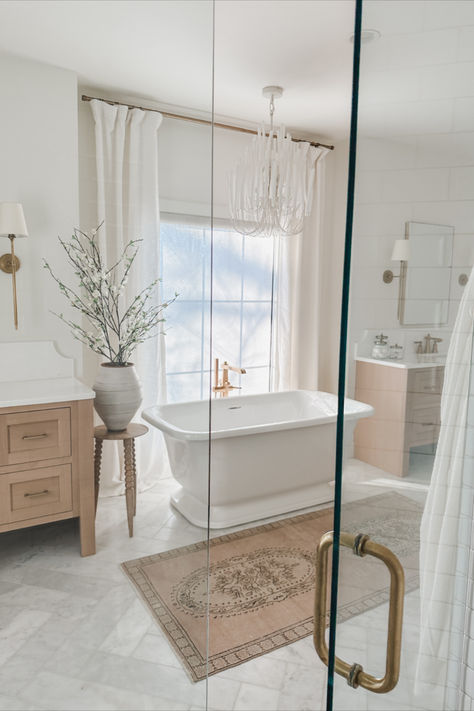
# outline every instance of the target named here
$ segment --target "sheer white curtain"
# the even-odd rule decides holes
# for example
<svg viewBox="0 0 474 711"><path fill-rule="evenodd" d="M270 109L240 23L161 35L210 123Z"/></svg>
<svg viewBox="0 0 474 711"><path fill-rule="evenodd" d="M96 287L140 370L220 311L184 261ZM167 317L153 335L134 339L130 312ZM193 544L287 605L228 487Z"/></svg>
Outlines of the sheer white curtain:
<svg viewBox="0 0 474 711"><path fill-rule="evenodd" d="M463 293L448 351L441 405L441 428L431 480L420 531L420 640L416 679L416 690L420 697L434 709L459 709L458 691L462 686L462 668L466 609L469 603L470 554L472 549L474 421L473 396L474 270Z"/></svg>
<svg viewBox="0 0 474 711"><path fill-rule="evenodd" d="M158 277L160 270L160 224L158 178L158 130L162 121L162 114L112 105L94 99L90 104L95 124L97 180L97 224L104 222L98 233L99 243L108 264L113 264L120 256L126 243L132 239L142 239L140 249L126 287L126 300L130 300L145 286ZM166 389L163 336L156 336L139 346L133 357L143 389L143 408L166 400ZM152 428L150 432L136 441L137 455L138 489L147 488L157 481L167 462L161 433ZM122 448L111 442L104 442L101 484L101 495L116 495L124 492ZM157 302L160 296L158 288L156 295ZM135 421L140 419L138 412Z"/></svg>
<svg viewBox="0 0 474 711"><path fill-rule="evenodd" d="M276 238L274 303L272 349L272 390L307 389L317 389L320 341L324 336L320 333L321 275L321 249L325 180L325 166L324 159L329 150L322 148L312 148L316 155L315 180L311 215L306 218L303 233L295 236Z"/></svg>

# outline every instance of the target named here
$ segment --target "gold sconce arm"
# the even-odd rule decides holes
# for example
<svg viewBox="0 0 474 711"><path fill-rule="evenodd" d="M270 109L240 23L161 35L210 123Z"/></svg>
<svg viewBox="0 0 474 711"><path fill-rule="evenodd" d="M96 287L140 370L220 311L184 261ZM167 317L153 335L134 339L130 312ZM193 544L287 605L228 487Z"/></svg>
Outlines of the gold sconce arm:
<svg viewBox="0 0 474 711"><path fill-rule="evenodd" d="M385 675L381 678L374 677L363 670L361 665L348 663L335 656L335 672L347 679L348 684L354 688L360 686L375 693L387 693L395 687L399 679L402 633L404 594L404 570L398 558L386 547L370 540L368 536L363 534L354 535L340 532L340 545L351 548L356 556L370 555L384 562L390 573L390 598ZM329 654L325 636L327 621L328 554L333 543L334 533L329 531L320 539L316 559L316 588L314 614L314 632L313 639L315 648L320 658L327 667Z"/></svg>
<svg viewBox="0 0 474 711"><path fill-rule="evenodd" d="M18 312L16 282L16 273L20 267L20 262L15 255L15 251L14 242L16 237L28 237L28 232L21 203L5 202L0 202L0 236L9 238L10 242L10 254L5 254L0 257L0 269L6 273L12 275L13 301L13 308L15 329L18 329Z"/></svg>
<svg viewBox="0 0 474 711"><path fill-rule="evenodd" d="M6 273L11 274L12 278L13 302L14 324L16 329L18 329L18 307L17 302L16 279L16 273L20 267L20 260L16 257L14 249L14 243L15 235L11 234L8 235L11 245L11 250L10 254L5 254L0 257L0 269Z"/></svg>

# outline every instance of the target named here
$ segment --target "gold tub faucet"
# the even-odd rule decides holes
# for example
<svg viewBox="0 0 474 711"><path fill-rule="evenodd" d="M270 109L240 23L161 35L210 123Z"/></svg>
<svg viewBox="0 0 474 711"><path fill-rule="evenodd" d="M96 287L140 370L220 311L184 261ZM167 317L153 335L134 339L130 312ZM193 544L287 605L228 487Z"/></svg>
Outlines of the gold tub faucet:
<svg viewBox="0 0 474 711"><path fill-rule="evenodd" d="M246 373L245 369L229 365L227 361L224 361L222 368L222 381L219 383L219 359L215 358L214 375L214 382L213 391L217 397L218 393L222 397L227 397L230 390L237 389L241 389L240 386L233 386L229 380L229 371L233 371L242 374Z"/></svg>

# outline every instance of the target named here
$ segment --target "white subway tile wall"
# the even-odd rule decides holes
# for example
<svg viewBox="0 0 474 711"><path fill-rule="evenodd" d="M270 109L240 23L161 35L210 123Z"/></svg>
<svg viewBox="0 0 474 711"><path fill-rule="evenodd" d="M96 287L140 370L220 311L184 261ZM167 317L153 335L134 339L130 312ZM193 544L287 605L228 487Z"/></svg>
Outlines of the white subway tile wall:
<svg viewBox="0 0 474 711"><path fill-rule="evenodd" d="M474 3L455 0L432 2L414 0L410 2L365 0L363 12L363 27L378 29L382 35L379 41L362 46L357 163L349 333L349 355L353 356L356 343L367 342L366 331L390 333L393 338L405 338L408 348L413 349L409 331L398 323L397 310L399 279L385 285L381 279L385 268L399 273L398 264L391 261L393 242L405 236L405 223L412 220L454 226L453 264L448 325L443 327L444 351L453 327L463 289L457 281L461 273L469 274L474 264ZM470 547L459 549L457 575L461 580L457 594L460 616L454 615L453 622L465 637L461 670L461 696L451 704L453 708L474 709L474 603L472 579L474 575L474 525L471 532L472 511L469 505L460 522L460 540L471 540ZM349 394L353 394L355 367L351 356L348 365ZM452 671L447 685L454 689L459 680ZM472 488L466 486L466 505L472 503ZM466 473L473 471L470 457L466 462ZM470 430L465 441L474 439Z"/></svg>

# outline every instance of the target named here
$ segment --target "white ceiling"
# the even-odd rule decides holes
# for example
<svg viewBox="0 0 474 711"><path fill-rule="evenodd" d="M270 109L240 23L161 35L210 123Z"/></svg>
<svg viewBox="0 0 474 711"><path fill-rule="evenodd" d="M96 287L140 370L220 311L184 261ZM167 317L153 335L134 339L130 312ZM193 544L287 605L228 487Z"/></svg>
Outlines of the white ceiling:
<svg viewBox="0 0 474 711"><path fill-rule="evenodd" d="M102 95L132 98L204 112L210 111L212 103L212 3L208 0L1 0L0 5L0 49L76 71L81 85ZM286 90L276 106L276 121L285 123L297 134L333 139L347 136L351 95L352 47L349 38L353 30L354 0L216 0L215 24L215 114L247 122L259 122L267 117L267 101L260 96L262 87L269 84L280 84Z"/></svg>

